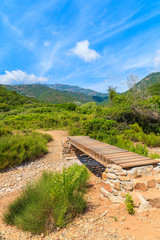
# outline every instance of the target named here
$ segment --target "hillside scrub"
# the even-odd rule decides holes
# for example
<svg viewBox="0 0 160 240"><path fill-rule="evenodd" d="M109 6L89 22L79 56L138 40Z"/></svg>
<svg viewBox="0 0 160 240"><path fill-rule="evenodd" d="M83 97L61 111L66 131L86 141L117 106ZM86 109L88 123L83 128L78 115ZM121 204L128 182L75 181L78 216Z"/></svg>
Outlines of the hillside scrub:
<svg viewBox="0 0 160 240"><path fill-rule="evenodd" d="M149 86L148 90L143 91L143 89L134 87L126 93L120 94L116 93L115 88L109 88L109 101L103 105L98 105L94 102L89 102L80 106L73 103L53 104L38 102L26 102L25 105L19 105L19 101L10 111L0 113L0 126L14 130L35 129L59 129L68 130L70 135L87 135L98 140L106 142L112 142L117 141L119 146L120 142L124 142L120 147L130 150L132 149L138 153L142 153L146 155L146 149L142 150L144 144L145 145L151 147L160 147L160 98L158 84L154 86ZM1 98L1 102L6 104L6 101ZM7 97L13 100L12 95ZM117 139L121 140L113 140L113 138ZM140 145L135 145L135 143Z"/></svg>
<svg viewBox="0 0 160 240"><path fill-rule="evenodd" d="M8 224L14 225L21 229L25 231L29 231L34 234L46 233L52 230L56 227L62 227L69 223L76 215L84 211L86 206L86 202L84 196L86 190L89 174L85 166L80 166L75 164L67 169L63 169L62 173L44 172L42 176L39 180L34 183L28 185L23 191L20 197L10 204L7 210L4 215L4 221Z"/></svg>
<svg viewBox="0 0 160 240"><path fill-rule="evenodd" d="M46 153L47 153L47 142L51 140L51 136L47 135L48 134L34 133L29 133L31 134L11 135L1 136L0 139L0 171L1 171L7 168L16 166L26 162L35 160L36 158L40 157Z"/></svg>

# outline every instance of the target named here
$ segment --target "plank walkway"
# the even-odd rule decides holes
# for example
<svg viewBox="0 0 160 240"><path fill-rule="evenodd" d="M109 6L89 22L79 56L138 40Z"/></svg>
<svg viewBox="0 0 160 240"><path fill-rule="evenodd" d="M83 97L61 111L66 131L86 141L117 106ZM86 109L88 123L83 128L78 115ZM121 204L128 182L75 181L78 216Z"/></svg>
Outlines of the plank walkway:
<svg viewBox="0 0 160 240"><path fill-rule="evenodd" d="M150 165L155 165L160 162L160 160L157 160L146 157L117 147L112 145L107 144L93 139L87 136L73 136L68 138L70 139L72 145L77 148L103 165L107 167L107 164L115 164L119 165L123 168L129 168L141 166Z"/></svg>

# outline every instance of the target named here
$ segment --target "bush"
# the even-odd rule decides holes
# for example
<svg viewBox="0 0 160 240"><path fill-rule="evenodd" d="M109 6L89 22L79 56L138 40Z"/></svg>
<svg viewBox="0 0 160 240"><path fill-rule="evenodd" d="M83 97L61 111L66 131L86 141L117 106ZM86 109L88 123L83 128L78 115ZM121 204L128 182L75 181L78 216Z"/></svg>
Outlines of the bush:
<svg viewBox="0 0 160 240"><path fill-rule="evenodd" d="M135 213L134 206L134 202L131 195L128 193L127 193L125 198L125 202L127 210L128 210L129 214L133 215Z"/></svg>
<svg viewBox="0 0 160 240"><path fill-rule="evenodd" d="M9 136L9 135L1 137L0 138L0 171L6 168L13 167L23 163L23 162L32 161L46 153L47 153L47 142L52 139L49 135L45 134L35 133L31 133L29 136L28 134L22 135L13 135Z"/></svg>
<svg viewBox="0 0 160 240"><path fill-rule="evenodd" d="M11 130L9 128L5 127L0 127L0 137L3 136L10 134L12 134Z"/></svg>
<svg viewBox="0 0 160 240"><path fill-rule="evenodd" d="M19 228L25 231L29 231L35 234L45 233L55 227L62 227L66 225L69 221L79 213L83 211L86 205L86 201L84 199L84 195L89 174L85 166L79 166L76 164L66 169L64 168L62 173L43 173L43 174L39 181L38 181L33 184L28 185L24 190L20 197L13 202L9 207L7 211L4 215L4 221L8 224L15 225Z"/></svg>

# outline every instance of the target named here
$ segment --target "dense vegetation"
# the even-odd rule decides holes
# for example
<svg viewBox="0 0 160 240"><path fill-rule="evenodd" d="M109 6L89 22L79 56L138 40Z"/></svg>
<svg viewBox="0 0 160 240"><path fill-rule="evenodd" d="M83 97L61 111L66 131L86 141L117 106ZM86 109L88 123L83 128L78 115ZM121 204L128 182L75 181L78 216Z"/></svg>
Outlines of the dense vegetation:
<svg viewBox="0 0 160 240"><path fill-rule="evenodd" d="M0 85L0 112L5 112L19 107L20 106L24 105L25 104L31 104L37 102L37 100L22 96L21 96L15 91L9 92L11 91L6 90L6 88Z"/></svg>
<svg viewBox="0 0 160 240"><path fill-rule="evenodd" d="M86 205L86 202L84 198L84 195L86 188L87 181L89 177L88 170L83 166L73 165L67 169L63 169L63 173L44 173L40 180L34 183L27 186L24 190L20 197L11 203L7 211L4 215L4 219L6 223L17 226L25 231L29 231L35 234L38 234L42 232L46 233L50 230L52 230L56 227L63 227L72 220L75 216L83 211Z"/></svg>
<svg viewBox="0 0 160 240"><path fill-rule="evenodd" d="M88 135L91 137L128 150L147 156L149 155L146 146L155 147L160 147L160 103L159 84L156 83L142 91L135 85L131 90L124 94L119 94L112 88L109 89L109 102L105 105L97 105L93 102L90 102L79 106L79 105L73 103L53 104L49 104L44 102L40 102L21 96L14 92L10 92L3 87L1 87L1 106L5 105L0 112L0 142L1 140L0 155L1 169L3 169L5 163L7 167L15 164L13 160L15 158L14 151L14 146L13 142L15 142L15 146L21 150L19 155L15 161L21 163L21 158L27 161L28 157L27 158L24 152L24 145L19 143L21 137L23 143L28 140L31 136L3 136L5 133L10 134L14 130L24 131L26 129L67 129L71 135ZM156 158L160 156L155 154L150 157ZM8 157L10 147L13 151ZM7 164L5 159L9 159Z"/></svg>
<svg viewBox="0 0 160 240"><path fill-rule="evenodd" d="M29 133L18 135L20 134L12 134L4 129L0 132L3 134L0 138L0 171L1 171L7 168L16 166L18 165L32 160L32 161L46 153L47 153L47 142L51 140L51 136L46 134L36 133Z"/></svg>
<svg viewBox="0 0 160 240"><path fill-rule="evenodd" d="M137 86L142 87L140 88L145 88L156 84L160 84L160 72L156 72L152 73L147 76L138 83L137 82Z"/></svg>

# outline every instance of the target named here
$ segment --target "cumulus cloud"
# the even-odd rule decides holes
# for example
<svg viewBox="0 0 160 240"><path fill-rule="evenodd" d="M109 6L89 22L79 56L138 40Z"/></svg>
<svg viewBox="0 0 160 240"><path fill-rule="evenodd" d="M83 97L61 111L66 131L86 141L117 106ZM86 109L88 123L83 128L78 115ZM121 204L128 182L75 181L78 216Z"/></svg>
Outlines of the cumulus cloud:
<svg viewBox="0 0 160 240"><path fill-rule="evenodd" d="M10 71L5 71L5 74L1 75L0 76L0 84L4 84L21 83L25 84L36 83L40 83L45 82L49 79L48 78L40 76L40 77L37 76L33 74L27 74L27 73L20 70L16 70L18 71L14 71L8 72Z"/></svg>
<svg viewBox="0 0 160 240"><path fill-rule="evenodd" d="M158 50L157 53L156 57L154 59L155 66L160 66L160 50Z"/></svg>
<svg viewBox="0 0 160 240"><path fill-rule="evenodd" d="M83 41L81 41L76 43L76 46L72 49L72 53L76 55L80 58L84 60L86 62L91 62L95 60L101 56L94 50L89 48L89 41L87 40Z"/></svg>

